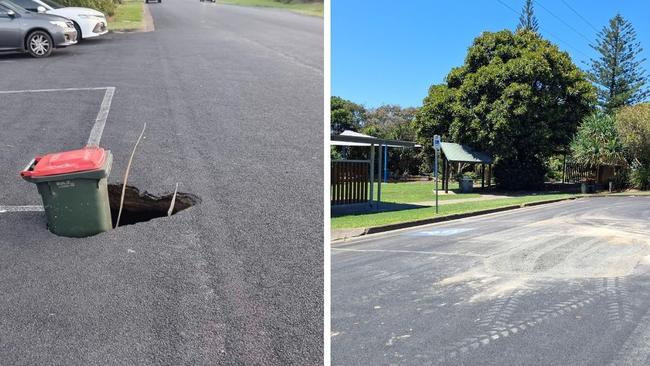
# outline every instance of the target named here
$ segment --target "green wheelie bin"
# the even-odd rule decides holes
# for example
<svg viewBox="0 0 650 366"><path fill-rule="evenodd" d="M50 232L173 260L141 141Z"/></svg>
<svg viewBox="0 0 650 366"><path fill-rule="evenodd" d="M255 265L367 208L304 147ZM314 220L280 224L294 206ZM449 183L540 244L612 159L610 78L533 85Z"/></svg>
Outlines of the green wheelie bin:
<svg viewBox="0 0 650 366"><path fill-rule="evenodd" d="M81 149L50 154L34 158L20 174L27 181L36 184L42 199L47 220L48 229L58 235L70 237L85 237L108 231L112 228L110 208L107 187L107 180L112 164L112 153L99 147L87 147Z"/></svg>

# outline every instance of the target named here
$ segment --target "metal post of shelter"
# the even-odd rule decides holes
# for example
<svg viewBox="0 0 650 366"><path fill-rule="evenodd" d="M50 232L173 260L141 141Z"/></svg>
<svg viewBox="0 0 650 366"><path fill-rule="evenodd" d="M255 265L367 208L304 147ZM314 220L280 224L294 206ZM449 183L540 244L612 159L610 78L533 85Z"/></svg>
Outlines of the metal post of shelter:
<svg viewBox="0 0 650 366"><path fill-rule="evenodd" d="M370 196L369 203L370 201L370 206L373 206L374 196L374 173L375 175L374 167L375 153L374 148L375 144L371 144L370 147Z"/></svg>
<svg viewBox="0 0 650 366"><path fill-rule="evenodd" d="M481 164L481 187L484 188L485 188L485 164Z"/></svg>
<svg viewBox="0 0 650 366"><path fill-rule="evenodd" d="M381 189L382 181L381 177L382 167L383 158L381 154L382 150L382 145L378 145L379 153L379 165L378 169L379 173L378 185L377 194L378 192L377 199L377 206L379 209L379 207L381 200Z"/></svg>
<svg viewBox="0 0 650 366"><path fill-rule="evenodd" d="M385 182L389 181L388 180L388 145L383 145L383 149L384 149L383 153L384 159L383 180Z"/></svg>

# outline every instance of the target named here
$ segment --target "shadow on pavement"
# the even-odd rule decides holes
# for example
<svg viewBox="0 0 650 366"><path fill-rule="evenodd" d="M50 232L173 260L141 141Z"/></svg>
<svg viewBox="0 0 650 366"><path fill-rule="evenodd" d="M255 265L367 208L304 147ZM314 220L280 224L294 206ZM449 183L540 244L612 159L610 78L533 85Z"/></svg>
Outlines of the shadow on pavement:
<svg viewBox="0 0 650 366"><path fill-rule="evenodd" d="M331 207L331 217L350 215L355 215L375 213L384 212L405 210L429 207L430 206L419 205L415 204L399 203L382 202L378 204L376 203L372 206L368 203L363 203L339 205L335 205Z"/></svg>

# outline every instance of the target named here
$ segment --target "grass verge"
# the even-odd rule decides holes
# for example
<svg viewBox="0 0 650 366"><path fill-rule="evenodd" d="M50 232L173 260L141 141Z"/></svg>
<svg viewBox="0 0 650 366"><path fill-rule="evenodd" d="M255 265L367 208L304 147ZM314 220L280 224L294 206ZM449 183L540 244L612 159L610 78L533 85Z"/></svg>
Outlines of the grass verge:
<svg viewBox="0 0 650 366"><path fill-rule="evenodd" d="M306 15L323 17L323 8L324 4L322 2L316 3L291 3L287 4L271 0L219 0L219 3L245 6L266 7L281 8Z"/></svg>
<svg viewBox="0 0 650 366"><path fill-rule="evenodd" d="M576 194L566 194L541 194L501 199L468 202L462 203L442 205L439 208L439 214L435 215L435 208L431 207L406 210L334 217L331 220L331 229L364 228L415 221L439 217L456 214L467 213L526 203L549 201L577 196Z"/></svg>
<svg viewBox="0 0 650 366"><path fill-rule="evenodd" d="M608 195L619 196L650 196L650 191L626 191L624 192L620 192L608 194Z"/></svg>
<svg viewBox="0 0 650 366"><path fill-rule="evenodd" d="M435 184L432 180L425 182L391 183L382 183L382 202L411 203L431 201L435 200L435 193L434 195ZM445 195L440 182L439 185L439 200L448 200L472 198L477 198L481 195L477 193L465 193L449 194ZM450 190L458 189L458 183L454 182L450 182ZM375 183L374 192L375 199L377 195L378 184Z"/></svg>
<svg viewBox="0 0 650 366"><path fill-rule="evenodd" d="M115 14L108 19L108 29L114 31L129 31L142 29L144 26L143 14L144 1L123 0L122 4L117 6Z"/></svg>

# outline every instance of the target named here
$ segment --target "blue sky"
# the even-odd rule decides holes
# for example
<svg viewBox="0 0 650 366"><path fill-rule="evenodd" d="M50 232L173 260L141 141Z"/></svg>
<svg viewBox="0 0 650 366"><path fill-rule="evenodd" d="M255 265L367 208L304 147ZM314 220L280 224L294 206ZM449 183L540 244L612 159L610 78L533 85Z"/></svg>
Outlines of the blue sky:
<svg viewBox="0 0 650 366"><path fill-rule="evenodd" d="M515 28L525 0L331 0L332 58L332 93L368 107L376 107L383 104L396 104L404 106L420 106L430 85L442 82L451 68L462 64L468 47L481 32ZM650 12L650 0L535 0L535 10L543 36L567 51L578 66L586 70L585 62L597 55L588 44L595 40L597 32L592 26L599 30L619 11L637 30L637 39L645 49L641 55L650 59L650 23L646 20ZM643 66L650 71L650 65L647 61ZM573 12L566 4L578 13Z"/></svg>

